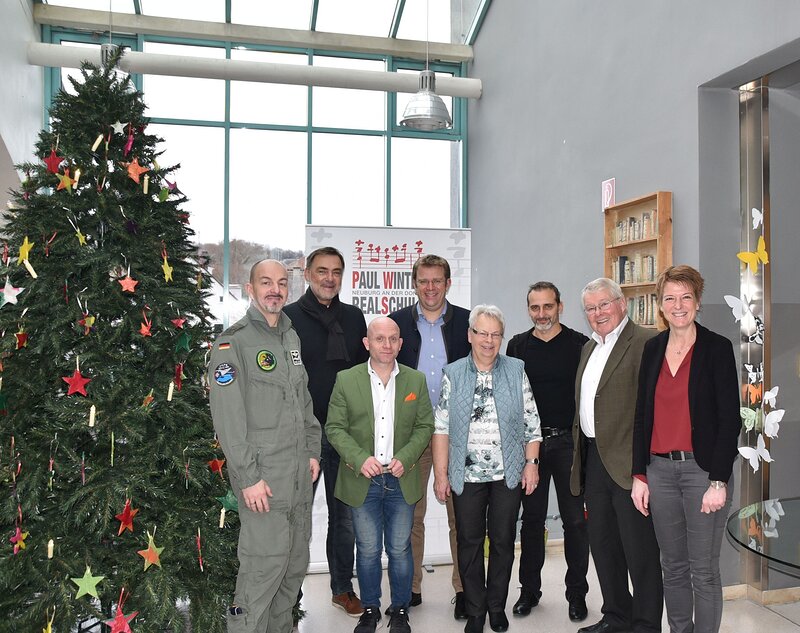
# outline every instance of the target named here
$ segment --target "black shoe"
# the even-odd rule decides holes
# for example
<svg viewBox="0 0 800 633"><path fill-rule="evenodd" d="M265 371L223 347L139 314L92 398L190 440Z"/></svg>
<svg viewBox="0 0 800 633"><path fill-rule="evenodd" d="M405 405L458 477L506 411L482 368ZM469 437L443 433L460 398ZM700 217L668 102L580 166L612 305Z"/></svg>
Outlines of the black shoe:
<svg viewBox="0 0 800 633"><path fill-rule="evenodd" d="M464 593L463 591L457 592L452 602L454 605L454 618L457 620L465 620L469 617L466 611L466 605L465 600Z"/></svg>
<svg viewBox="0 0 800 633"><path fill-rule="evenodd" d="M496 632L503 632L508 630L509 622L504 612L502 611L489 611L489 620L491 629Z"/></svg>
<svg viewBox="0 0 800 633"><path fill-rule="evenodd" d="M467 622L464 629L464 633L483 633L485 622L485 615L480 616L468 616Z"/></svg>
<svg viewBox="0 0 800 633"><path fill-rule="evenodd" d="M620 633L624 631L630 630L624 627L614 626L603 620L591 625L584 627L578 629L578 633Z"/></svg>
<svg viewBox="0 0 800 633"><path fill-rule="evenodd" d="M389 629L390 633L411 633L411 628L409 622L408 612L406 608L398 607L392 612L389 624Z"/></svg>
<svg viewBox="0 0 800 633"><path fill-rule="evenodd" d="M577 622L585 620L588 614L585 598L581 596L578 596L568 599L569 604L568 613L571 621Z"/></svg>
<svg viewBox="0 0 800 633"><path fill-rule="evenodd" d="M375 607L366 607L359 619L358 623L354 629L354 633L374 633L381 619L381 614L379 608Z"/></svg>
<svg viewBox="0 0 800 633"><path fill-rule="evenodd" d="M513 607L511 612L515 615L525 616L530 614L531 610L539 604L539 597L535 594L524 589L522 589L520 593L520 597Z"/></svg>
<svg viewBox="0 0 800 633"><path fill-rule="evenodd" d="M422 597L421 593L417 593L413 592L411 594L411 598L409 603L409 607L413 607L418 606L422 603Z"/></svg>

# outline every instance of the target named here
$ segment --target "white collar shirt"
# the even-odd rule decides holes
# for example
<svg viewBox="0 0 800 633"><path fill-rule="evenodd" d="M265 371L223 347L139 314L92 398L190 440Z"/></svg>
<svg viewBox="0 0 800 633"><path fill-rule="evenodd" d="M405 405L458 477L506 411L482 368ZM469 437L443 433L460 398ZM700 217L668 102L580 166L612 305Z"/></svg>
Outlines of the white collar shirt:
<svg viewBox="0 0 800 633"><path fill-rule="evenodd" d="M587 361L581 380L580 401L579 406L581 430L585 436L591 438L595 438L595 413L594 404L600 380L606 364L622 330L627 324L629 320L626 315L618 326L607 335L604 340L594 331L591 338L597 343L595 347Z"/></svg>
<svg viewBox="0 0 800 633"><path fill-rule="evenodd" d="M374 456L385 466L389 464L393 458L394 444L394 422L396 382L395 378L399 371L399 367L396 361L388 381L385 385L373 368L369 359L367 368L370 379L374 418Z"/></svg>

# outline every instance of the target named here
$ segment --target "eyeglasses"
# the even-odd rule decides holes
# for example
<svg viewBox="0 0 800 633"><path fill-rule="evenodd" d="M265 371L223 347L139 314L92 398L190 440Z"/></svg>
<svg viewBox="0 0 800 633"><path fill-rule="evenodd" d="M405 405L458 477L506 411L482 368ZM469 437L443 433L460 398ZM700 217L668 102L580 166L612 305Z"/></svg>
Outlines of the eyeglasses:
<svg viewBox="0 0 800 633"><path fill-rule="evenodd" d="M428 286L432 286L437 288L441 288L445 285L447 280L439 278L437 279L416 279L416 285L422 287Z"/></svg>
<svg viewBox="0 0 800 633"><path fill-rule="evenodd" d="M485 339L495 340L495 339L499 340L503 340L503 333L493 332L479 331L473 328L470 328L473 333L480 338Z"/></svg>
<svg viewBox="0 0 800 633"><path fill-rule="evenodd" d="M609 306L613 304L616 299L614 300L606 300L602 302L595 306L588 306L584 307L584 312L588 315L592 315L598 312L603 312L607 310Z"/></svg>

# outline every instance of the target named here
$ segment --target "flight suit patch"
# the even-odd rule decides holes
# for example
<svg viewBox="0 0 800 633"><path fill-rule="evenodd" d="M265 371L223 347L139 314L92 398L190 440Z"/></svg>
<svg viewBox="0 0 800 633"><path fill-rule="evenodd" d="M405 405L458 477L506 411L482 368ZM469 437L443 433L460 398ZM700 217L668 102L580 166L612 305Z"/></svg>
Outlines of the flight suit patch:
<svg viewBox="0 0 800 633"><path fill-rule="evenodd" d="M267 350L262 350L257 353L256 361L260 369L267 372L274 370L277 364L276 358L274 354Z"/></svg>
<svg viewBox="0 0 800 633"><path fill-rule="evenodd" d="M237 372L236 368L231 363L223 362L216 367L214 371L214 379L217 384L221 386L226 386L233 383L235 381Z"/></svg>
<svg viewBox="0 0 800 633"><path fill-rule="evenodd" d="M290 350L290 353L292 361L295 366L299 366L302 365L301 357L300 352L299 350Z"/></svg>

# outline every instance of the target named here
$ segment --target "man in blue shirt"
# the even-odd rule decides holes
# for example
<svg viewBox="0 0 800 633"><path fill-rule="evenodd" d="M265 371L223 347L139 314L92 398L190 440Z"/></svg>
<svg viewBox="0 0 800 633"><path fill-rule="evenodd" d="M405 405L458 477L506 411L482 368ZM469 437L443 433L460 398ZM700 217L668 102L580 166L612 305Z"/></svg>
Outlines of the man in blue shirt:
<svg viewBox="0 0 800 633"><path fill-rule="evenodd" d="M425 376L431 402L434 408L438 404L443 366L468 355L471 349L467 338L469 310L449 303L445 298L452 283L450 266L446 259L429 253L418 259L413 266L412 279L418 299L417 303L397 311L388 316L398 324L404 342L397 358L398 362L421 371ZM410 606L416 606L422 603L421 588L425 530L424 521L427 505L427 491L432 465L432 456L430 445L420 458L419 465L426 493L416 505L411 541L414 560L414 573ZM467 617L462 585L457 566L455 520L452 499L448 497L447 508L451 556L454 560L452 582L455 593L454 618L464 621Z"/></svg>

